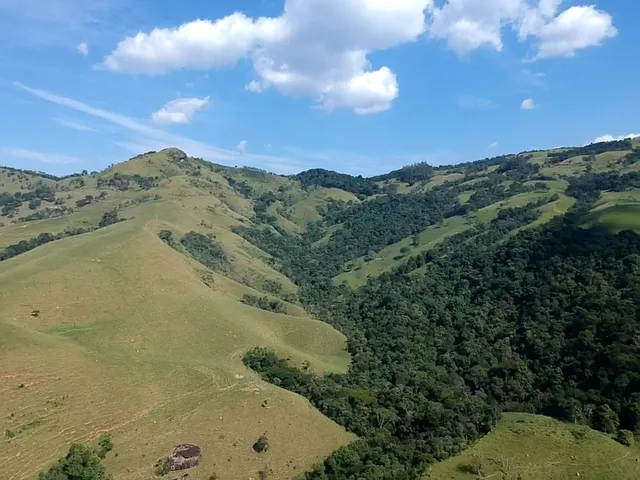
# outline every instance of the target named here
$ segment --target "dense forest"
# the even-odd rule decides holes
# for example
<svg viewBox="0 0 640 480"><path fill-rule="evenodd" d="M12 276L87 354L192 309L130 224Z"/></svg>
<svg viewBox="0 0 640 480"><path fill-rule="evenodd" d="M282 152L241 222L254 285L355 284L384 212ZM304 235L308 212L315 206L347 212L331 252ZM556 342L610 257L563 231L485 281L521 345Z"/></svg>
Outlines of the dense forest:
<svg viewBox="0 0 640 480"><path fill-rule="evenodd" d="M615 235L602 227L584 228L583 219L603 190L622 191L640 186L639 174L590 173L569 180L567 192L578 201L568 213L537 229L521 229L537 218L542 200L519 208L503 209L493 221L450 237L436 248L412 258L393 271L371 279L358 290L333 285L327 278L343 261L393 240L396 228L406 237L413 227L402 222L420 221L420 229L458 212L462 206L454 199L459 191L455 182L421 195L375 199L337 213L335 218L324 218L324 225L339 223L346 233L314 247L310 244L322 227L298 238L265 226L246 227L238 231L275 257L278 267L300 285L300 299L308 309L346 334L352 361L348 374L320 377L296 368L266 349L248 351L244 362L270 382L306 396L319 410L361 438L336 452L304 477L308 479L420 479L427 465L457 453L492 429L502 410L541 413L563 420L585 424L623 439L640 432L640 260L640 236L627 230ZM532 179L538 174L517 157L500 163L501 175L514 171L513 178ZM505 186L489 181L477 191L489 203L501 200ZM517 181L510 187L527 191L534 187L527 187ZM377 229L387 223L395 228Z"/></svg>
<svg viewBox="0 0 640 480"><path fill-rule="evenodd" d="M364 197L370 196L379 192L379 188L373 179L365 178L360 176L356 177L323 169L312 169L293 176L300 182L303 187L317 186L329 188L338 188L355 194Z"/></svg>
<svg viewBox="0 0 640 480"><path fill-rule="evenodd" d="M425 162L421 162L406 166L400 169L389 172L389 173L371 178L375 181L396 180L407 183L411 185L417 182L421 182L428 181L433 176L434 168Z"/></svg>

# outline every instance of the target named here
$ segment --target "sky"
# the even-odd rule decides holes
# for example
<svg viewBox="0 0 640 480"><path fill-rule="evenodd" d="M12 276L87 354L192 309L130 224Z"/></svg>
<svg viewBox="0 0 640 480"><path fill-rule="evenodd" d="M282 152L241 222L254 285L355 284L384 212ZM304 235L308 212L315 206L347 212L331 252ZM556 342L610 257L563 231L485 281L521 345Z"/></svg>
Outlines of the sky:
<svg viewBox="0 0 640 480"><path fill-rule="evenodd" d="M615 0L212 0L178 2L139 0L0 0L0 164L61 174L84 170L99 170L143 152L176 146L190 155L227 165L248 165L287 175L311 168L325 168L367 177L421 161L442 165L534 149L582 145L598 140L620 138L640 132L640 62L635 61L640 43L640 2Z"/></svg>

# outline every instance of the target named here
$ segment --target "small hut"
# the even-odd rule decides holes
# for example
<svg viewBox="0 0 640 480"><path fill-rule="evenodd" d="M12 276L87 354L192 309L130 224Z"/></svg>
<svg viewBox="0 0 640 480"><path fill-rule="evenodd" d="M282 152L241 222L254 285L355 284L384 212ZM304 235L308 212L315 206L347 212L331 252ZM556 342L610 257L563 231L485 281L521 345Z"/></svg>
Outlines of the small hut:
<svg viewBox="0 0 640 480"><path fill-rule="evenodd" d="M201 449L199 446L190 444L184 444L176 447L168 458L169 458L170 466L171 471L175 471L187 469L198 466L201 455Z"/></svg>

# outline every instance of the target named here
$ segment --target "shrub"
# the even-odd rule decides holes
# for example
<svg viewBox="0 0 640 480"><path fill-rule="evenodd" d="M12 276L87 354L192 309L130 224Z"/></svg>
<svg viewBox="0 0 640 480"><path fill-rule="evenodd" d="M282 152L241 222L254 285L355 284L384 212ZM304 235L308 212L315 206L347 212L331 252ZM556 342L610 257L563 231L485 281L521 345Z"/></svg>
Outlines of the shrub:
<svg viewBox="0 0 640 480"><path fill-rule="evenodd" d="M119 222L121 220L118 218L117 211L114 209L103 214L99 223L99 228L102 228Z"/></svg>
<svg viewBox="0 0 640 480"><path fill-rule="evenodd" d="M635 440L633 432L632 432L628 430L622 429L618 431L618 432L615 439L620 443L627 446L630 446L634 444Z"/></svg>
<svg viewBox="0 0 640 480"><path fill-rule="evenodd" d="M268 451L269 447L269 444L268 439L265 435L261 435L258 439L253 445L253 450L258 453L262 453Z"/></svg>
<svg viewBox="0 0 640 480"><path fill-rule="evenodd" d="M276 313L286 313L286 308L283 302L276 300L270 300L267 296L259 297L249 294L245 294L242 299L242 302L246 304L266 311L270 311Z"/></svg>
<svg viewBox="0 0 640 480"><path fill-rule="evenodd" d="M229 262L227 255L220 245L210 236L191 231L184 235L180 242L184 246L188 253L194 257L198 261L209 268L226 270L228 266Z"/></svg>
<svg viewBox="0 0 640 480"><path fill-rule="evenodd" d="M171 246L175 245L175 241L173 236L173 232L169 230L164 229L160 231L158 235L160 239L166 243Z"/></svg>
<svg viewBox="0 0 640 480"><path fill-rule="evenodd" d="M483 473L483 464L481 460L477 456L473 456L468 462L458 465L458 470L464 473L481 476Z"/></svg>
<svg viewBox="0 0 640 480"><path fill-rule="evenodd" d="M170 461L168 457L164 457L160 459L159 459L154 466L154 471L155 475L160 476L166 475L166 474L170 472L171 466L171 465Z"/></svg>
<svg viewBox="0 0 640 480"><path fill-rule="evenodd" d="M98 443L98 456L103 459L109 451L110 452L113 448L113 440L111 434L105 433L99 438Z"/></svg>

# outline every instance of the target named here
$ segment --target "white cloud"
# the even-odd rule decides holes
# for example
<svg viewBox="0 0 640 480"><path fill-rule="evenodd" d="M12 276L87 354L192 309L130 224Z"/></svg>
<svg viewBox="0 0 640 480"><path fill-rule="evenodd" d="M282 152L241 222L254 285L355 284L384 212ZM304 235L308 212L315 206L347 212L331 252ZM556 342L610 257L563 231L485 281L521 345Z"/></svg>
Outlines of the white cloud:
<svg viewBox="0 0 640 480"><path fill-rule="evenodd" d="M617 35L617 30L613 25L612 17L605 12L596 10L595 6L575 6L566 10L547 24L540 28L537 33L538 41L538 58L562 56L570 57L575 55L576 51L586 48L600 45L605 40Z"/></svg>
<svg viewBox="0 0 640 480"><path fill-rule="evenodd" d="M89 48L87 44L87 43L84 43L84 42L77 45L76 44L76 49L78 52L79 53L84 56L87 56L89 52Z"/></svg>
<svg viewBox="0 0 640 480"><path fill-rule="evenodd" d="M22 148L1 148L0 152L3 155L14 159L35 161L48 164L67 164L81 162L80 158L73 156L55 153L50 153L40 152Z"/></svg>
<svg viewBox="0 0 640 480"><path fill-rule="evenodd" d="M523 110L531 110L535 109L537 105L536 104L533 98L528 98L524 100L523 100L520 108Z"/></svg>
<svg viewBox="0 0 640 480"><path fill-rule="evenodd" d="M607 142L623 140L628 139L632 139L640 137L640 133L631 134L621 135L616 136L608 134L598 137L589 143L594 143Z"/></svg>
<svg viewBox="0 0 640 480"><path fill-rule="evenodd" d="M271 87L288 96L314 98L318 108L326 110L351 109L357 114L363 115L387 111L399 94L398 79L389 66L374 67L369 60L369 54L415 41L427 31L431 38L444 40L457 54L464 54L484 46L502 52L504 31L510 29L518 32L518 39L523 42L530 38L537 49L535 57L572 56L578 50L597 45L617 34L610 15L591 6L573 6L559 13L561 0L439 0L437 7L433 0L285 0L281 16L252 18L239 12L214 20L199 19L171 28L157 28L125 38L103 61L102 67L116 72L155 75L186 69L207 70L233 65L245 58L253 63L256 77L244 86L247 90L258 94Z"/></svg>
<svg viewBox="0 0 640 480"><path fill-rule="evenodd" d="M519 40L524 41L531 36L537 47L536 59L558 56L573 56L577 50L599 45L605 40L616 35L617 31L613 25L612 17L608 13L598 10L593 6L573 6L557 14L562 0L468 0L446 0L442 6L434 8L429 31L431 37L444 40L450 48L461 56L481 47L489 47L499 52L503 50L503 34L507 27L517 31Z"/></svg>
<svg viewBox="0 0 640 480"><path fill-rule="evenodd" d="M369 63L368 54L377 50L384 50L417 40L426 30L425 9L432 7L432 0L406 0L393 2L378 0L286 0L282 15L274 18L250 18L239 12L214 21L198 20L172 28L157 29L124 39L103 61L104 67L117 72L160 74L182 69L209 69L233 64L245 57L251 59L258 77L245 86L248 91L259 92L272 86L285 95L315 98L318 107L327 110L346 108L362 115L388 110L400 92L395 74L386 66L376 69Z"/></svg>
<svg viewBox="0 0 640 480"><path fill-rule="evenodd" d="M80 131L92 132L96 132L97 130L83 123L57 117L53 117L52 120L60 125L73 129Z"/></svg>
<svg viewBox="0 0 640 480"><path fill-rule="evenodd" d="M516 22L523 12L524 0L448 0L440 7L434 7L432 21L429 29L430 37L445 40L450 48L458 54L464 54L483 46L489 46L498 51L503 50L502 29L506 24Z"/></svg>
<svg viewBox="0 0 640 480"><path fill-rule="evenodd" d="M246 154L247 148L247 141L245 140L241 140L243 141L240 141L236 148L236 149L238 153L243 155Z"/></svg>
<svg viewBox="0 0 640 480"><path fill-rule="evenodd" d="M268 89L268 85L267 85L255 80L251 80L245 87L245 89L251 92L255 93L259 93L263 92L267 87Z"/></svg>
<svg viewBox="0 0 640 480"><path fill-rule="evenodd" d="M489 149L497 148L496 147L500 144L497 141L490 143L488 146Z"/></svg>
<svg viewBox="0 0 640 480"><path fill-rule="evenodd" d="M181 69L208 69L236 64L239 59L247 55L254 45L262 25L268 32L269 26L264 24L270 19L259 19L255 22L250 18L241 13L236 13L215 21L205 20L196 20L182 25L176 28L155 28L149 33L139 32L136 36L126 38L120 42L114 51L105 58L104 67L117 72L140 73L155 75Z"/></svg>
<svg viewBox="0 0 640 480"><path fill-rule="evenodd" d="M178 124L187 124L191 123L192 119L196 112L206 107L209 103L209 96L202 98L181 98L173 100L165 104L162 108L157 111L152 113L151 119L154 123L159 125Z"/></svg>

